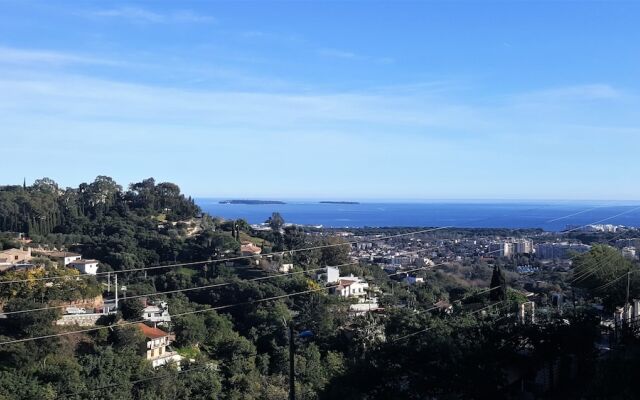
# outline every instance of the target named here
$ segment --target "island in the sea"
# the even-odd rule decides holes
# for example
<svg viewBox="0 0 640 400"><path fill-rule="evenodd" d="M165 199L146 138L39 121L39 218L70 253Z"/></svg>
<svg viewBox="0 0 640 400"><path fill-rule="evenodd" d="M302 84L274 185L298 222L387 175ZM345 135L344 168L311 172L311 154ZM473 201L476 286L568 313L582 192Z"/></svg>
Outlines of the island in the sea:
<svg viewBox="0 0 640 400"><path fill-rule="evenodd" d="M355 204L360 204L359 202L349 201L321 201L318 203L325 204L352 204L357 205Z"/></svg>
<svg viewBox="0 0 640 400"><path fill-rule="evenodd" d="M286 204L286 203L282 201L268 200L222 200L224 201L219 201L219 204L233 204L254 205L277 204Z"/></svg>

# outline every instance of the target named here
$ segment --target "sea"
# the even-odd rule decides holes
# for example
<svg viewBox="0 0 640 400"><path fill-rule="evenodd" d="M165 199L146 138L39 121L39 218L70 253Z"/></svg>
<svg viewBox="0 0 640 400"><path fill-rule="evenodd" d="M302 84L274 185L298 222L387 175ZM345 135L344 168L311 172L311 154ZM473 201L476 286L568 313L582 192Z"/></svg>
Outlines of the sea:
<svg viewBox="0 0 640 400"><path fill-rule="evenodd" d="M439 227L482 228L540 228L546 231L561 231L571 227L593 224L607 224L640 227L640 202L539 201L521 202L479 201L383 202L363 202L356 204L331 204L309 201L282 200L287 204L220 204L220 200L229 199L200 198L195 201L206 213L227 219L244 219L253 225L265 222L273 212L279 212L286 222L303 225L320 226L327 228L364 227Z"/></svg>

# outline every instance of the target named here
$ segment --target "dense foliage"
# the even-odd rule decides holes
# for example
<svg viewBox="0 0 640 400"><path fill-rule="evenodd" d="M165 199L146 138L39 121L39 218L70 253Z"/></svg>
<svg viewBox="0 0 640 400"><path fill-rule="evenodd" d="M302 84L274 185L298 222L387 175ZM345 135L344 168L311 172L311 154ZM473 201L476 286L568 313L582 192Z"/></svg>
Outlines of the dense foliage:
<svg viewBox="0 0 640 400"><path fill-rule="evenodd" d="M173 319L171 327L176 350L187 359L180 372L171 366L153 369L141 354L143 339L133 325L143 309L139 297L122 301L118 314L100 319L98 329L56 336L74 328L57 327L54 322L60 317L60 308L27 313L12 312L112 294L105 291L105 277L78 279L76 270L46 264L35 270L4 272L0 281L26 281L0 285L0 300L8 318L0 319L0 399L285 399L289 394L289 330L312 333L295 339L296 390L298 399L338 399L508 398L541 376L558 376L550 388L562 397L603 397L636 393L622 375L613 373L627 367L636 372L638 362L623 356L600 360L593 344L599 340L598 321L589 311L549 316L535 323L516 323L517 305L527 300L521 292L508 288L512 274L507 260L496 260L491 266L478 256L454 265L417 272L426 282L412 286L373 263L351 261L348 244L330 233L285 225L283 217L275 212L267 222L271 231L255 231L244 221L223 221L206 215L173 184L147 179L124 190L109 177L98 177L94 182L63 190L46 177L31 185L0 187L0 231L26 233L38 247L80 251L86 258L100 259L102 271L133 269L146 266L209 260L199 264L119 274L129 296L145 295L168 302ZM609 248L595 246L593 251L575 260L574 276L586 278L575 286L584 289L588 298L606 297L611 305L617 304L619 290L599 292L599 287L633 267ZM326 294L312 273L325 265L340 265L341 274L361 276L373 287L384 312L355 315L348 310L352 300ZM259 246L267 257L223 263L215 260L237 257L245 241ZM433 234L469 238L504 230L453 230ZM263 271L284 263L294 263L296 275L271 276ZM15 233L0 236L2 248L18 247ZM404 233L408 229L371 229L362 230L372 234ZM620 386L614 389L601 388L605 379L614 379ZM47 284L42 277L55 277L55 284ZM591 380L594 385L574 385ZM309 247L313 250L289 252Z"/></svg>

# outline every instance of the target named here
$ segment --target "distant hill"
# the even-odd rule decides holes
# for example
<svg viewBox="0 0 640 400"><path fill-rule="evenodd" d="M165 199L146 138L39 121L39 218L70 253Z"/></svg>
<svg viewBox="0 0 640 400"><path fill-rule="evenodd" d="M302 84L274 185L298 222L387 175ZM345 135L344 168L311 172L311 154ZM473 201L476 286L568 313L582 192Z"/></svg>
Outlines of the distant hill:
<svg viewBox="0 0 640 400"><path fill-rule="evenodd" d="M264 200L224 200L219 202L219 204L237 204L254 205L275 204L286 204L286 203L282 201Z"/></svg>

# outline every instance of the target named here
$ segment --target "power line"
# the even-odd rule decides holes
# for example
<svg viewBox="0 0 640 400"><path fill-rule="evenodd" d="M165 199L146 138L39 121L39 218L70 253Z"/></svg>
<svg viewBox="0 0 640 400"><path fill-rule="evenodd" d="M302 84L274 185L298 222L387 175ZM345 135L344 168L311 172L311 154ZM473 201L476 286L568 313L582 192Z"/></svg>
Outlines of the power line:
<svg viewBox="0 0 640 400"><path fill-rule="evenodd" d="M337 285L322 288L262 299L253 301L203 309L173 315L177 317L229 308L241 305L253 304L277 299L294 297L295 296L329 289L337 287ZM65 332L64 334L52 335L1 342L0 345L49 338L57 336L67 335L126 325L136 324L142 321L128 322L79 331L71 332ZM113 273L121 273L179 266L194 265L206 263L213 263L243 259L254 257L252 256L215 260L210 260L198 262L177 264L165 266L158 266L111 272ZM233 283L226 283L193 288L189 288L147 295L131 296L133 298L194 290L204 289L209 287L224 286ZM351 242L332 245L320 246L304 249L293 250L289 253L322 248L347 245L360 242ZM135 384L157 379L174 376L176 374L168 374L163 376L159 376L128 382L128 384ZM370 240L365 240L369 242L388 239L395 237L410 235L419 233L421 232L414 232L412 233L392 236L380 239ZM497 302L481 309L473 311L469 314L476 314L503 302ZM295 273L256 278L247 281L267 279L290 275ZM403 271L393 274L389 274L389 276L408 273L424 269L430 267L424 267L413 270ZM122 385L120 384L114 384L88 390L89 391L95 391ZM191 368L187 370L176 372L180 374L195 371L209 366ZM423 330L394 340L394 342L419 334L427 330ZM481 292L475 293L469 297L476 296L498 288L493 288ZM296 273L304 273L326 268L326 266L312 270L294 272ZM72 393L70 394L63 394L63 396L75 395L79 393ZM5 281L4 283L17 283L14 281ZM339 266L352 265L356 263L344 264ZM40 280L49 280L52 278L41 278ZM33 280L22 280L24 281L34 281Z"/></svg>
<svg viewBox="0 0 640 400"><path fill-rule="evenodd" d="M177 293L228 286L241 282L250 282L266 280L282 277L303 274L317 271L329 268L338 268L358 264L358 262L354 262L331 266L325 266L317 268L266 276L243 280L238 280L229 282L219 283L189 288L178 289L130 296L122 300L131 299L144 298ZM0 313L0 315L12 315L38 311L44 311L54 309L63 309L70 306L65 305L58 306L49 306L37 308L11 311ZM401 271L386 275L390 277L419 271L440 266L446 265L446 262L409 270ZM429 249L424 249L414 252L416 253L426 251ZM486 253L491 254L499 250Z"/></svg>
<svg viewBox="0 0 640 400"><path fill-rule="evenodd" d="M116 383L99 387L93 388L89 388L81 391L69 393L63 393L58 396L58 398L65 398L83 393L89 393L121 386L130 385L135 385L141 383L158 379L171 378L175 376L196 371L202 371L207 369L211 369L211 366L207 364L199 366L194 367L184 370L178 370L172 373L140 379L123 383Z"/></svg>
<svg viewBox="0 0 640 400"><path fill-rule="evenodd" d="M209 369L212 368L207 364L190 368L186 370L180 370L173 373L163 375L140 379L123 383L116 383L99 387L86 389L81 391L70 393L66 393L59 395L64 398L83 393L87 393L128 385L135 385L141 383L158 379L168 378L187 373ZM407 335L401 338L393 339L392 343L399 341L418 334L436 328L432 327L427 329ZM502 303L500 302L469 313L471 315L482 311L493 306ZM481 294L483 292L480 292L473 295Z"/></svg>
<svg viewBox="0 0 640 400"><path fill-rule="evenodd" d="M328 266L305 270L266 276L248 279L243 279L229 282L219 283L195 287L158 292L129 296L121 300L135 299L140 298L151 297L169 294L180 293L190 291L215 288L227 286L242 282L250 282L259 281L294 275L304 274L310 272L314 272L331 267L336 268L358 264L356 263L348 263L334 266ZM51 306L29 309L4 312L0 313L0 315L9 315L18 314L36 311L43 311L53 309L62 309L70 306L65 305L59 306Z"/></svg>
<svg viewBox="0 0 640 400"><path fill-rule="evenodd" d="M400 337L395 339L391 341L391 343L395 343L406 339L420 334L434 329L437 327L429 327ZM469 311L469 315L473 315L474 314L479 313L485 310L493 307L506 301L503 301L505 300L498 302L489 305L480 309L470 312Z"/></svg>
<svg viewBox="0 0 640 400"><path fill-rule="evenodd" d="M608 208L614 206L610 204L609 205L605 205L596 207L594 207L577 212L567 215L562 217L556 218L546 221L548 223L556 222L562 220L575 216L579 215L595 210L602 208Z"/></svg>
<svg viewBox="0 0 640 400"><path fill-rule="evenodd" d="M49 281L63 279L73 279L77 278L102 276L106 275L145 271L160 269L190 266L205 264L212 264L231 261L237 261L247 259L252 259L256 255L249 255L245 256L241 256L218 259L212 259L190 262L134 268L124 270L99 272L92 274L87 273L70 276L56 276L25 279L21 279L6 281L0 281L0 285L40 281ZM415 235L425 233L454 228L453 226L446 226L444 227L432 228L371 239L364 239L355 241L315 246L304 248L287 250L261 255L267 257L279 254L283 255L287 253L291 254L299 252L356 244L366 242L374 242ZM563 232L567 233L578 230L590 225L600 223L640 209L640 207L638 207L607 218Z"/></svg>
<svg viewBox="0 0 640 400"><path fill-rule="evenodd" d="M134 268L124 270L99 272L95 274L87 274L87 273L69 276L58 276L11 280L12 281L0 281L0 284L9 284L40 281L46 281L62 279L74 279L82 277L101 276L112 274L118 274L145 271L168 268L191 266L203 264L213 264L231 261L236 261L248 259L253 259L257 255L249 255L218 259L212 259L183 263ZM374 242L432 232L452 228L450 225L445 227L433 228L393 235L377 238L331 244L321 245L298 249L294 249L265 254L259 256L267 257L275 255L279 255L292 254L305 251L344 246L367 242Z"/></svg>
<svg viewBox="0 0 640 400"><path fill-rule="evenodd" d="M640 207L636 207L634 208L620 213L613 216L608 217L601 220L577 227L569 230L563 231L564 234L569 233L580 230L591 225L599 224L621 216L624 215L628 214L635 211L640 210Z"/></svg>
<svg viewBox="0 0 640 400"><path fill-rule="evenodd" d="M612 254L607 257L596 262L596 264L588 268L584 271L579 272L571 281L572 285L578 282L586 279L590 276L602 270L602 267L608 262L612 260L617 257L617 254Z"/></svg>
<svg viewBox="0 0 640 400"><path fill-rule="evenodd" d="M611 281L608 282L594 289L594 291L599 291L607 288L612 286L621 279L628 275L629 275L638 271L639 270L628 270L621 275Z"/></svg>
<svg viewBox="0 0 640 400"><path fill-rule="evenodd" d="M338 287L340 285L334 285L317 289L313 289L281 295L255 300L214 307L208 307L203 309L180 313L172 315L172 317L179 317L226 309L244 305L256 304L279 299L295 297L296 296L318 292ZM117 327L122 327L137 324L145 321L142 318L141 320L129 321L79 330L39 336L19 339L14 339L6 341L0 342L0 346L5 345L52 338L70 335L90 332Z"/></svg>
<svg viewBox="0 0 640 400"><path fill-rule="evenodd" d="M356 241L316 246L305 248L279 252L272 254L282 254L299 252L311 250L349 245L365 242L372 242L430 232L451 228L449 227L441 227L422 230L399 234L373 239L364 239ZM225 262L256 257L253 255L222 259L185 263L162 266L156 266L109 272L104 272L100 274L120 273L182 266L201 264ZM228 283L220 283L198 287L173 290L169 291L130 296L129 299L136 298L149 297L182 292L226 286L236 282L230 282ZM20 280L6 281L0 281L1 284L57 279L68 278L76 278L82 276L95 276L90 274L81 274L71 277L67 276L47 277ZM19 310L3 313L6 315L17 314L35 311L42 311L52 309L60 309L68 307L66 306L50 306L24 310ZM326 268L322 267L316 269L264 277L255 278L245 281L255 281L275 278L275 277L299 274ZM387 275L392 276L409 273L429 268L429 266L412 270L402 271ZM594 223L602 222L633 211L640 208L636 208L599 221ZM415 251L414 253L427 251L427 249ZM501 250L496 250L484 254L491 254ZM340 265L335 267L357 264L355 263ZM610 240L615 240L619 235ZM442 263L438 265L444 265L447 263ZM432 267L439 266L434 264Z"/></svg>
<svg viewBox="0 0 640 400"><path fill-rule="evenodd" d="M233 307L243 304L252 304L282 298L289 298L294 296L333 288L338 286L336 285L319 289L272 297L249 302L240 303L224 306L207 308L202 310L197 310L173 315L177 317ZM393 340L393 342L400 341L427 331L434 328L428 328ZM470 315L481 312L495 306L503 302L498 302L469 313ZM492 288L463 297L459 301L497 289L498 288ZM398 272L393 274L389 274L389 276L404 274L424 269L430 267L424 267L411 270ZM134 323L139 323L139 321L126 323L90 329L92 330L103 329L115 326L121 326ZM130 382L128 384L135 384L155 379L158 379L162 377L153 377ZM206 287L190 288L168 292L172 293L208 288ZM45 337L41 337L24 339L20 339L19 341L36 340L53 336L49 335ZM291 274L283 274L274 276L257 278L257 280L289 275ZM112 385L93 389L92 391L105 389L119 385ZM84 331L68 332L64 333L65 335L86 332L90 330L82 330ZM324 267L317 269L297 272L301 273L323 269ZM18 341L1 342L0 345L5 344L14 343ZM179 373L195 371L196 367ZM227 284L218 284L216 285L208 285L211 287L226 285ZM354 264L345 264L349 266ZM432 267L438 266L434 264Z"/></svg>
<svg viewBox="0 0 640 400"><path fill-rule="evenodd" d="M141 379L124 383L117 383L89 389L77 392L62 394L60 395L64 398L82 393L88 393L111 388L128 385L134 385L145 382L160 379L191 372L198 371L211 368L208 364L196 367L192 367L187 370L182 370L169 374ZM400 338L394 339L392 343L408 338L435 328L436 327L431 327L424 330L410 334ZM503 302L498 302L481 309L469 312L469 316L480 312ZM474 296L483 293L483 292L473 294ZM184 313L180 315L188 315Z"/></svg>
<svg viewBox="0 0 640 400"><path fill-rule="evenodd" d="M577 274L580 276L576 276L570 281L573 283L577 282L577 281L585 279L589 276L601 269L605 260L600 260L596 265L586 269L586 270ZM612 242L627 232L621 232L605 242L609 243ZM568 260L573 260L577 258L583 254L577 254ZM613 254L606 258L606 260L610 260L614 258L616 254Z"/></svg>

